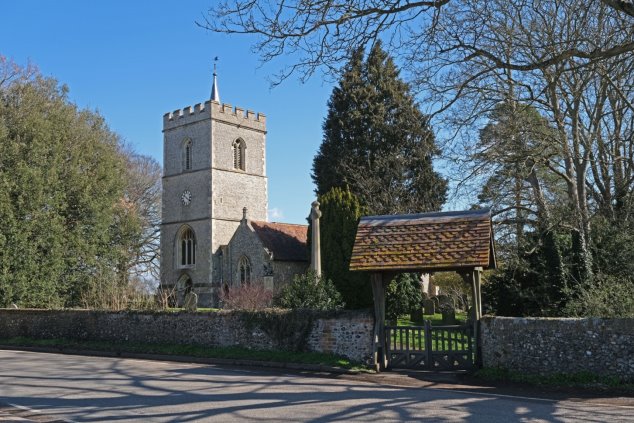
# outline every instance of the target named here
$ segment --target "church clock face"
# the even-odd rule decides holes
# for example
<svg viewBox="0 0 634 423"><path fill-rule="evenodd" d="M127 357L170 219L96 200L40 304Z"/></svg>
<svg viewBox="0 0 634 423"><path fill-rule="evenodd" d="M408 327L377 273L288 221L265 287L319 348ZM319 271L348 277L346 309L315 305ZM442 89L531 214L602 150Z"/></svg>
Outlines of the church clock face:
<svg viewBox="0 0 634 423"><path fill-rule="evenodd" d="M181 201L184 206L189 206L192 200L192 195L190 191L189 190L185 190L182 194L181 197Z"/></svg>

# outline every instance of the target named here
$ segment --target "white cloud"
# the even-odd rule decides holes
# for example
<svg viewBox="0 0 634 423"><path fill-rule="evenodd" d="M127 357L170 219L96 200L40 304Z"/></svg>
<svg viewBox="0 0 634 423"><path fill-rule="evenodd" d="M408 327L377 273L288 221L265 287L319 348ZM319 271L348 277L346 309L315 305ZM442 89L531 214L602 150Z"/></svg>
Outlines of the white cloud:
<svg viewBox="0 0 634 423"><path fill-rule="evenodd" d="M275 207L276 208L269 209L268 212L268 220L270 221L274 221L283 219L284 217L283 211L279 208Z"/></svg>

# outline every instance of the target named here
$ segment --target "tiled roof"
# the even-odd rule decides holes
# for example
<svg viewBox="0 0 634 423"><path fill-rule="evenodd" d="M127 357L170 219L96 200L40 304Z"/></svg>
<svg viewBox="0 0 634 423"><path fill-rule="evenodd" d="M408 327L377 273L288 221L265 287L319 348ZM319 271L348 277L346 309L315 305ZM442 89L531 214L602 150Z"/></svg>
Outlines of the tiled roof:
<svg viewBox="0 0 634 423"><path fill-rule="evenodd" d="M273 253L274 260L285 261L309 261L307 247L307 237L308 225L302 225L266 222L260 221L249 221L252 227L266 248Z"/></svg>
<svg viewBox="0 0 634 423"><path fill-rule="evenodd" d="M460 212L441 212L406 215L363 217L359 223L350 264L350 270L408 270L413 271L456 270L476 267L495 268L495 260L490 210L472 210Z"/></svg>

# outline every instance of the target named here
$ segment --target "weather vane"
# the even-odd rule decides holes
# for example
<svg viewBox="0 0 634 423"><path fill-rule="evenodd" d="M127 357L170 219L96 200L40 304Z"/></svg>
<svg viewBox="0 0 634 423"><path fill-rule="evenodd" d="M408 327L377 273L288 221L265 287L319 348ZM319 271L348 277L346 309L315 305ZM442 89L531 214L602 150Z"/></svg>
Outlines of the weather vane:
<svg viewBox="0 0 634 423"><path fill-rule="evenodd" d="M211 97L210 97L212 101L220 102L220 99L217 84L216 78L217 78L216 68L218 60L219 60L218 56L215 56L213 60L213 81L211 93Z"/></svg>

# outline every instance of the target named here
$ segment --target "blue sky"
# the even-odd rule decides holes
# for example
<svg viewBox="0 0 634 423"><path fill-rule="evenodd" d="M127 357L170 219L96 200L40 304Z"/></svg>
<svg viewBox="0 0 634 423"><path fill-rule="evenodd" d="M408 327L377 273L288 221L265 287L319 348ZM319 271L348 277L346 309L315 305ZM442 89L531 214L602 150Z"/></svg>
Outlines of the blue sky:
<svg viewBox="0 0 634 423"><path fill-rule="evenodd" d="M82 107L100 111L114 131L118 133L139 152L149 155L162 162L162 117L164 113L207 100L210 94L213 57L219 56L218 81L221 101L267 114L267 170L269 178L269 205L272 220L304 224L314 195L310 172L313 157L321 141L321 127L332 85L315 77L306 85L292 79L271 90L267 77L284 65L281 61L261 67L257 57L249 50L253 39L246 37L217 35L196 26L214 0L170 1L129 1L111 0L103 2L55 1L34 1L3 2L0 18L0 53L24 65L30 60L45 75L55 77L70 88L70 99Z"/></svg>

